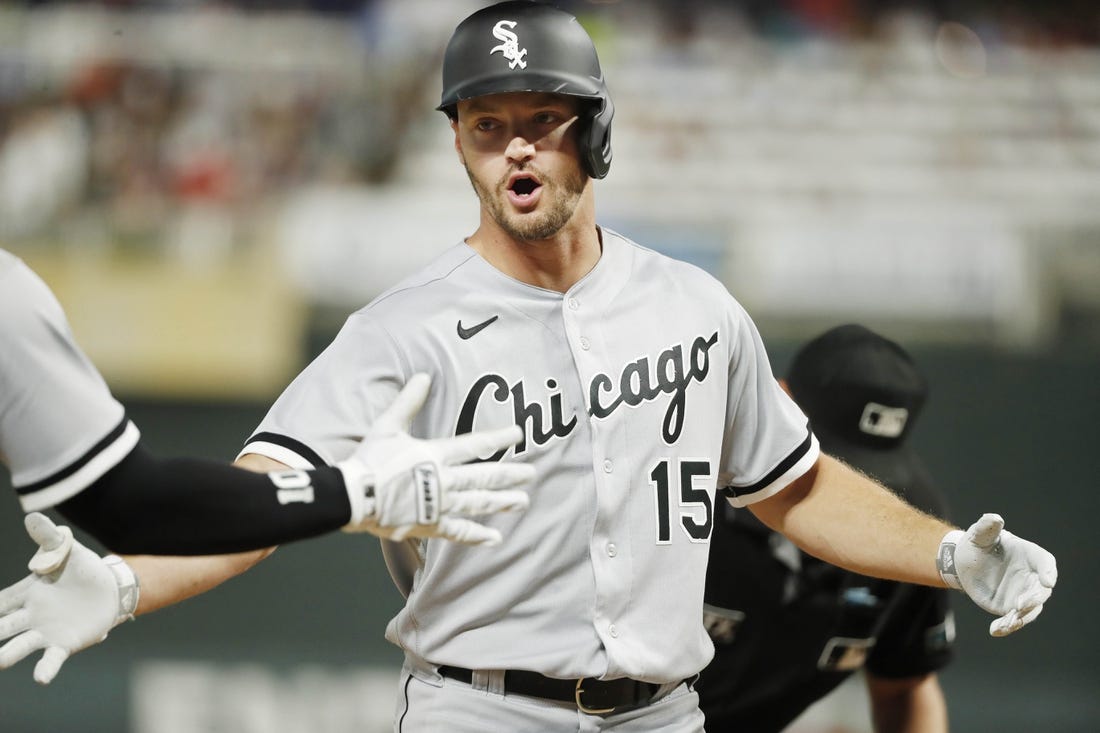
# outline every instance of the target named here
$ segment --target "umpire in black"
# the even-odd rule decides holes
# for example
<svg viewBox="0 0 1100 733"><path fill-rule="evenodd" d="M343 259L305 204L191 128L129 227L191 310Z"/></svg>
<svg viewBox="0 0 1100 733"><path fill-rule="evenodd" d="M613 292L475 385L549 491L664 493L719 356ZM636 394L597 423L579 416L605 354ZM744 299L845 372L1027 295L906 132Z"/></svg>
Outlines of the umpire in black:
<svg viewBox="0 0 1100 733"><path fill-rule="evenodd" d="M954 631L947 590L879 580L847 572L803 553L782 536L769 530L749 512L721 503L711 542L712 557L736 558L736 562L711 562L706 583L704 618L717 652L696 685L708 733L780 731L857 669L865 670L876 733L910 730L938 733L948 730L946 706L936 673L951 660ZM926 381L907 352L897 344L861 326L845 325L830 330L807 343L793 358L785 386L809 418L822 450L869 474L924 511L943 517L946 505L907 440L928 394Z"/></svg>

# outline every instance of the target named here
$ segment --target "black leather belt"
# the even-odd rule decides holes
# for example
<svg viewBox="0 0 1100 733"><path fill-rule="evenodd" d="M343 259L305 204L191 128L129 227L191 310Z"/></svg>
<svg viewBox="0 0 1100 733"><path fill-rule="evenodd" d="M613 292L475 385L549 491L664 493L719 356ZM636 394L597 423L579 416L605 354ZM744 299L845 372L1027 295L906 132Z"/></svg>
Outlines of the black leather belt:
<svg viewBox="0 0 1100 733"><path fill-rule="evenodd" d="M662 685L625 678L610 680L600 680L591 678L571 679L550 678L538 673L524 670L506 670L504 674L504 690L506 694L516 694L572 703L586 714L605 715L613 712L639 708L654 702ZM437 669L441 675L470 684L473 678L472 669L443 665Z"/></svg>

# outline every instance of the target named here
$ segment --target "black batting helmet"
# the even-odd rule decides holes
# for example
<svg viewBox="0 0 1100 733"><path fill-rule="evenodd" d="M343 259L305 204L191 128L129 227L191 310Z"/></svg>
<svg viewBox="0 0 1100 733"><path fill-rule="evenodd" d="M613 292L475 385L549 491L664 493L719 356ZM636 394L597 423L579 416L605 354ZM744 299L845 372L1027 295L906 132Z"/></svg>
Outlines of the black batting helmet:
<svg viewBox="0 0 1100 733"><path fill-rule="evenodd" d="M582 114L580 137L582 160L588 173L595 178L606 177L611 161L610 127L614 110L602 73L594 43L573 15L549 5L527 0L509 0L482 9L469 16L457 26L446 48L443 63L441 104L436 108L455 118L458 101L485 95L510 92L543 92L570 95L590 101Z"/></svg>

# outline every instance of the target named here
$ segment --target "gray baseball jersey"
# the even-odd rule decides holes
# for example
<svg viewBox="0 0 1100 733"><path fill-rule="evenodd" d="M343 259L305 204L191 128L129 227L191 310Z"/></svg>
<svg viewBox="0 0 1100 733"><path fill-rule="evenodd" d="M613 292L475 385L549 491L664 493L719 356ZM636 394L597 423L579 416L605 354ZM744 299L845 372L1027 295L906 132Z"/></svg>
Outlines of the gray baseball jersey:
<svg viewBox="0 0 1100 733"><path fill-rule="evenodd" d="M536 465L537 477L527 512L486 517L506 538L499 547L479 548L429 540L405 608L389 623L387 638L429 662L479 669L526 669L561 678L624 676L662 684L691 676L708 662L714 650L702 624L702 598L717 487L731 487L734 504L744 505L773 494L810 469L819 451L802 412L778 387L754 324L721 284L701 270L651 251L603 228L603 253L596 267L564 295L508 278L463 243L350 317L332 344L294 380L272 408L241 453L260 453L300 468L344 459L408 377L421 370L433 376L432 393L410 431L418 437L437 437L517 423L526 436L509 454Z"/></svg>
<svg viewBox="0 0 1100 733"><path fill-rule="evenodd" d="M67 319L52 292L18 257L0 249L0 460L9 467L13 483L25 512L46 509L79 493L126 457L138 442L140 432L125 416L123 407L112 395L101 376L74 341Z"/></svg>

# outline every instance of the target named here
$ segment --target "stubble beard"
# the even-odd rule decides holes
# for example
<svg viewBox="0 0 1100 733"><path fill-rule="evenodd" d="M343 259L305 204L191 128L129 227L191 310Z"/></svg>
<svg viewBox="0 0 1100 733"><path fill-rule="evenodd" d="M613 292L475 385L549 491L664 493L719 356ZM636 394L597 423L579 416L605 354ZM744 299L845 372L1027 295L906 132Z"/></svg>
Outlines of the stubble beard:
<svg viewBox="0 0 1100 733"><path fill-rule="evenodd" d="M482 204L499 227L512 238L521 241L544 240L555 236L571 219L579 203L586 184L586 176L579 170L570 173L558 181L538 172L542 188L542 204L546 209L523 214L516 214L508 210L506 194L509 172L496 185L493 190L479 181L468 166L464 166L471 184Z"/></svg>

